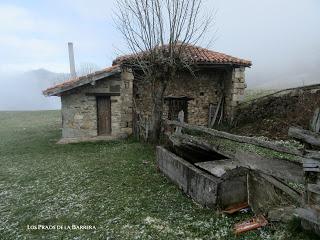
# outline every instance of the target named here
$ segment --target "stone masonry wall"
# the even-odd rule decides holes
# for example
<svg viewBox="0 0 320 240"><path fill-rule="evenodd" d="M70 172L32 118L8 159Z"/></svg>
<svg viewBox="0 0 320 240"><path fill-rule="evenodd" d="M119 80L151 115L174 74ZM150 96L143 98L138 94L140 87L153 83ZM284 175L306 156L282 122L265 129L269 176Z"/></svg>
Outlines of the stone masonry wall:
<svg viewBox="0 0 320 240"><path fill-rule="evenodd" d="M121 95L120 99L121 103L121 114L120 131L129 135L132 134L132 109L133 101L132 103L133 91L133 83L134 77L132 72L130 68L124 68L122 69L121 78Z"/></svg>
<svg viewBox="0 0 320 240"><path fill-rule="evenodd" d="M132 133L133 107L137 110L136 114L150 122L152 110L152 104L151 87L148 83L135 80L132 71L128 68L123 68L119 75L96 81L95 83L82 86L66 92L61 96L62 108L62 122L63 128L62 132L63 138L85 138L97 136L97 115L96 96L87 94L118 92L121 96L111 96L111 118L112 136L116 136L128 135ZM210 103L216 105L223 94L225 97L224 109L226 118L231 118L234 107L241 101L245 86L244 79L244 67L230 71L222 70L203 70L196 73L196 78L189 73L180 73L175 80L169 84L165 96L186 96L192 98L188 103L188 122L192 124L206 126L208 125L209 107ZM167 118L169 105L165 104L164 109L164 118Z"/></svg>
<svg viewBox="0 0 320 240"><path fill-rule="evenodd" d="M97 109L96 96L92 95L87 95L87 93L105 93L120 92L120 96L111 96L111 129L112 127L111 135L116 137L125 134L129 134L131 133L130 129L132 116L131 117L132 112L130 100L130 93L132 97L132 74L128 73L122 73L121 75L107 78L95 82L94 85L88 84L67 92L61 96L62 108L62 138L88 138L97 136ZM124 77L124 81L120 80Z"/></svg>
<svg viewBox="0 0 320 240"><path fill-rule="evenodd" d="M228 71L224 70L205 70L197 72L195 78L189 73L182 73L177 76L177 79L169 84L166 91L165 96L186 96L194 99L188 101L188 123L207 127L208 124L209 110L209 105L213 104L217 105L222 95L225 94L225 117L228 118L232 116L231 112L241 99L244 93L245 84L244 73L244 68L238 69ZM145 82L135 82L134 89L134 97L136 105L137 113L144 118L151 120L152 107L151 86ZM165 102L164 109L164 119L167 119L168 111L168 104Z"/></svg>
<svg viewBox="0 0 320 240"><path fill-rule="evenodd" d="M245 70L244 66L239 68L235 68L231 71L227 73L225 80L225 115L229 122L232 122L235 116L235 108L243 101L244 95L244 91L246 87L245 78Z"/></svg>

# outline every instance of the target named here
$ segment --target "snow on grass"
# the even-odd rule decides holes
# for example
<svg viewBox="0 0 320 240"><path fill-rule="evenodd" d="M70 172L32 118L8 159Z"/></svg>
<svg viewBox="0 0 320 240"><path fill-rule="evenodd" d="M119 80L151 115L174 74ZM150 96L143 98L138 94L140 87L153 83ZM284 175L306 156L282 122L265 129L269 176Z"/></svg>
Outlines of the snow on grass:
<svg viewBox="0 0 320 240"><path fill-rule="evenodd" d="M206 209L195 203L156 170L155 162L154 147L131 139L120 141L58 145L54 143L60 138L60 113L56 111L43 111L41 112L0 112L0 239L135 239L260 239L274 239L279 236L283 239L311 239L302 234L292 234L282 227L268 228L249 232L238 237L233 234L232 229L233 224L252 215L238 215L231 217L219 215L211 209ZM33 230L26 228L37 224L51 226L93 225L96 229L88 230Z"/></svg>

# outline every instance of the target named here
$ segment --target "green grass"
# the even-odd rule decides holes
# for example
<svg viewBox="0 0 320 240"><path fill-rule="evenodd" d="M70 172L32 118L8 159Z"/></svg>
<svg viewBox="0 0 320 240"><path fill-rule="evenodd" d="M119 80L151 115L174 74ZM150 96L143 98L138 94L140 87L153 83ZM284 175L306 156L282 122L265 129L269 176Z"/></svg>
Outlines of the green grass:
<svg viewBox="0 0 320 240"><path fill-rule="evenodd" d="M246 89L245 91L244 98L244 102L250 101L258 98L266 96L270 94L272 94L280 90L272 89Z"/></svg>
<svg viewBox="0 0 320 240"><path fill-rule="evenodd" d="M60 122L60 113L56 111L42 111L40 112L0 112L0 239L140 239L297 239L313 239L302 232L290 232L284 225L271 225L267 228L249 232L238 237L234 236L232 232L232 227L234 223L251 215L238 214L234 217L219 215L213 210L200 207L184 194L157 171L153 146L137 142L133 139L119 141L60 145L55 144L61 135ZM28 230L27 226L40 224L45 225L94 225L97 230Z"/></svg>

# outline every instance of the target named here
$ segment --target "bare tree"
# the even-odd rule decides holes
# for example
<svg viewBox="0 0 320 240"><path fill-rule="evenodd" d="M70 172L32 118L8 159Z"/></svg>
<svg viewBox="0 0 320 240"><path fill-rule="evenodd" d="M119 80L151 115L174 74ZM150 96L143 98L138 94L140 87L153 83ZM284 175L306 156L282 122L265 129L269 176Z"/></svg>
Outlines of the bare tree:
<svg viewBox="0 0 320 240"><path fill-rule="evenodd" d="M86 63L82 63L78 66L77 67L77 72L76 72L78 77L86 76L91 74L98 70L99 68L96 64L88 62ZM67 80L72 80L75 78L73 77L72 77L70 73L59 73L54 77L53 82L55 84L59 84Z"/></svg>
<svg viewBox="0 0 320 240"><path fill-rule="evenodd" d="M151 83L152 89L151 88L153 103L151 129L151 137L153 141L157 142L161 129L161 125L164 101L164 95L169 82L175 78L178 71L187 69L193 73L192 68L193 64L186 56L185 51L188 46L197 44L201 39L202 41L213 21L212 15L205 15L202 10L203 0L117 0L118 11L116 14L116 23L124 38L128 47L132 53L125 62L135 69L139 69L143 74L142 79Z"/></svg>
<svg viewBox="0 0 320 240"><path fill-rule="evenodd" d="M84 63L81 63L79 67L77 69L77 75L79 76L83 76L91 74L98 70L99 68L96 64L88 62Z"/></svg>

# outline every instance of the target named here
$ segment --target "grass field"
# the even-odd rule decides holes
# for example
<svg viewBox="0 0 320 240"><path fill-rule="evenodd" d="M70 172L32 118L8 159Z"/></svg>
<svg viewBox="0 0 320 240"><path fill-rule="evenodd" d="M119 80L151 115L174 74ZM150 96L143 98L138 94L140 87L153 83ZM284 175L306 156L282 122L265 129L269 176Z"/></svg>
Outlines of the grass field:
<svg viewBox="0 0 320 240"><path fill-rule="evenodd" d="M249 232L236 238L232 232L232 225L239 220L250 216L241 214L231 217L219 215L212 210L200 207L187 197L156 170L154 148L149 145L140 143L132 139L120 141L58 145L54 143L60 138L59 111L42 111L40 112L0 112L0 239L140 239L292 239L314 239L299 231L291 231L284 225L272 225L268 228ZM32 230L27 228L38 225L55 226L90 225L96 228L92 230L67 229L57 230Z"/></svg>

